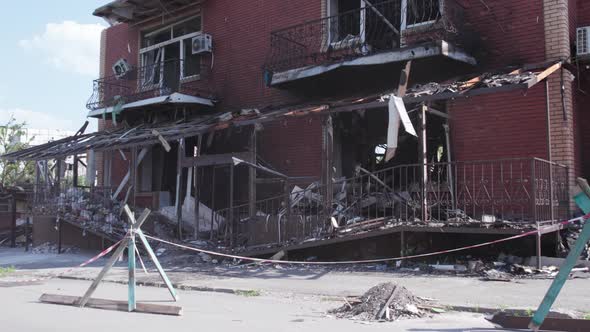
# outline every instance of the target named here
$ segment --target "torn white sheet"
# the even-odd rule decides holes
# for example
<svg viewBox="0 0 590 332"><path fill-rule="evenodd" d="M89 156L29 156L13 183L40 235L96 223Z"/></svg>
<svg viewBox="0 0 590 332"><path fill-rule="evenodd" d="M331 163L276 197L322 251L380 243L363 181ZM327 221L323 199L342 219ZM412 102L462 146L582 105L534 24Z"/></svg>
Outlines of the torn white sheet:
<svg viewBox="0 0 590 332"><path fill-rule="evenodd" d="M182 209L182 217L185 228L189 230L193 230L195 221L195 199L192 197L186 197ZM211 222L212 212L210 208L199 201L199 214L200 218L199 227L199 232L206 232L211 231ZM167 206L160 209L160 214L164 216L172 223L176 223L176 206ZM213 224L213 231L217 230L219 224L224 222L224 218L216 213L213 213L213 217L215 221Z"/></svg>
<svg viewBox="0 0 590 332"><path fill-rule="evenodd" d="M399 132L400 122L401 120L400 115L396 108L394 97L392 96L389 101L389 119L387 135L387 148L385 156L385 160L386 162L392 159L395 155L398 144Z"/></svg>
<svg viewBox="0 0 590 332"><path fill-rule="evenodd" d="M391 107L391 99L393 99L394 105L394 106L399 114L400 117L403 125L406 132L416 137L418 136L406 110L405 105L402 98L397 97L392 95L390 101L390 109Z"/></svg>
<svg viewBox="0 0 590 332"><path fill-rule="evenodd" d="M402 98L392 95L391 94L389 102L389 120L387 140L387 149L385 157L386 162L392 159L395 155L398 144L400 122L403 123L405 131L410 134L417 137L417 134L409 117Z"/></svg>

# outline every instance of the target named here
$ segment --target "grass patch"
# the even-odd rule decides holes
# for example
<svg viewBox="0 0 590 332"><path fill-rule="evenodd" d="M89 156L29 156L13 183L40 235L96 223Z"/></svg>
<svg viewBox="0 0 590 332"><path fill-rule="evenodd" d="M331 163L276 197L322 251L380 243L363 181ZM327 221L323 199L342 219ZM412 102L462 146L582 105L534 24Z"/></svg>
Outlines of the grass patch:
<svg viewBox="0 0 590 332"><path fill-rule="evenodd" d="M256 290L236 290L235 293L237 295L247 297L256 297L261 295L260 291Z"/></svg>
<svg viewBox="0 0 590 332"><path fill-rule="evenodd" d="M590 313L585 313L587 314L583 315L583 319L586 320L590 320Z"/></svg>
<svg viewBox="0 0 590 332"><path fill-rule="evenodd" d="M4 277L10 274L15 272L16 270L14 266L11 266L7 267L0 267L0 277Z"/></svg>

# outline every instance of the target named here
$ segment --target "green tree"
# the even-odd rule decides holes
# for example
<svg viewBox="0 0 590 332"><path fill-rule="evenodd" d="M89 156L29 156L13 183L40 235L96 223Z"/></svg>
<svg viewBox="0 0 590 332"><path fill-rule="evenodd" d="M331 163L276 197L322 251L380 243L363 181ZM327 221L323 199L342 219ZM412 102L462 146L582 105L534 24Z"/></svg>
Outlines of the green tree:
<svg viewBox="0 0 590 332"><path fill-rule="evenodd" d="M26 122L17 122L15 118L11 116L9 120L0 126L0 156L6 154L29 148L32 138L24 142L25 136ZM34 178L34 162L30 161L11 161L0 158L0 185L6 187L20 185L27 182L31 183Z"/></svg>

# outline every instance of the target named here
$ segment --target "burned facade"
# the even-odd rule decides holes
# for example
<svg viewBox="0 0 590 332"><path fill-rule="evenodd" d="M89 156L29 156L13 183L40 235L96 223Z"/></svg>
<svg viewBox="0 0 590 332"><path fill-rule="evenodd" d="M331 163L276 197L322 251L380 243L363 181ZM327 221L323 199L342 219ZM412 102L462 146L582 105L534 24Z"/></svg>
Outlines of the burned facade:
<svg viewBox="0 0 590 332"><path fill-rule="evenodd" d="M58 215L102 235L116 238L124 230L119 211L123 204L151 208L176 227L179 239L207 238L223 249L260 254L387 235L404 250L404 232L479 234L513 234L539 228L537 248L540 252L542 233L554 233L562 227L558 222L571 215L570 191L577 175L587 175L590 165L581 153L590 147L584 138L588 115L583 112L588 87L586 58L576 48L577 28L590 24L590 6L582 1L554 0L521 1L401 0L312 0L239 3L213 0L194 1L170 0L137 2L116 0L93 12L112 24L101 36L101 77L94 82L94 90L88 103L89 117L99 122L99 132L78 135L38 148L4 156L11 159L56 160L93 151L97 176L90 189L62 188L43 201L57 203ZM38 189L58 186L60 178L39 176Z"/></svg>

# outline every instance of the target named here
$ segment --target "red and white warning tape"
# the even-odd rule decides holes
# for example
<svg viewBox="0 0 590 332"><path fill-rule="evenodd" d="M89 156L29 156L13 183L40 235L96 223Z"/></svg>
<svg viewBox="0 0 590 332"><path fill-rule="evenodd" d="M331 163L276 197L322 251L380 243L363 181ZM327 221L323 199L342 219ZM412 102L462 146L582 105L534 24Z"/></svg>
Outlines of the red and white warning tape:
<svg viewBox="0 0 590 332"><path fill-rule="evenodd" d="M228 254L207 250L197 248L168 241L147 235L144 235L149 239L174 246L184 249L207 254L218 257L222 257L242 260L261 263L284 264L313 265L337 265L358 264L379 263L427 257L473 249L509 241L537 234L542 231L542 228L505 238L468 246L422 254L406 256L378 259L365 260L347 261L316 261L312 262L304 261L292 261L265 259ZM581 217L568 220L559 223L565 225L578 221L582 221L590 218L590 214Z"/></svg>
<svg viewBox="0 0 590 332"><path fill-rule="evenodd" d="M311 265L338 265L359 264L378 263L428 257L462 251L470 249L478 248L509 241L537 234L544 230L541 228L505 238L468 246L422 254L370 260L342 261L317 261L313 262L301 261L288 261L256 258L222 253L193 247L168 241L145 234L146 237L152 240L178 247L184 249L207 254L218 257L223 257L261 263L284 264ZM129 234L126 234L124 238L101 252L97 255L76 266L58 274L52 276L34 279L22 280L17 281L16 283L22 283L43 281L59 277L72 271L90 264L105 256L114 250L123 240ZM577 221L584 222L584 220L590 219L590 213L584 216L560 222L559 224L564 225L570 224Z"/></svg>
<svg viewBox="0 0 590 332"><path fill-rule="evenodd" d="M77 268L81 268L94 262L108 254L114 250L123 240L123 238L116 243L101 252L97 255L78 265L74 267L62 272L55 275L44 277L31 279L21 280L16 281L13 283L27 283L43 281L48 280L59 277L66 274L71 272Z"/></svg>

